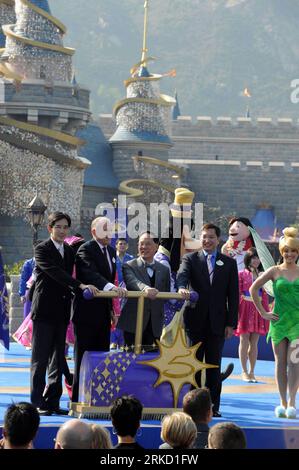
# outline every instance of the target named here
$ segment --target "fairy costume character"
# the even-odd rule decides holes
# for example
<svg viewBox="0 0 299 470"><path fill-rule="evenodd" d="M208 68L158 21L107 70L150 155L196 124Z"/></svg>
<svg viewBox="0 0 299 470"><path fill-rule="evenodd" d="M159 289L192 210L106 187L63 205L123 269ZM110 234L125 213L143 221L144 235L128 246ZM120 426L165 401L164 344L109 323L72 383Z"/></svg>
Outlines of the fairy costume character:
<svg viewBox="0 0 299 470"><path fill-rule="evenodd" d="M296 396L299 385L299 362L296 356L296 347L298 346L299 332L299 267L298 263L299 253L299 245L298 230L293 227L289 227L283 230L284 236L280 239L279 246L279 250L283 260L282 264L270 267L262 276L255 281L250 290L254 302L262 317L271 321L268 337L272 339L272 343L276 364L275 375L280 397L280 406L275 407L275 416L296 419ZM265 311L258 296L258 289L270 281L273 283L273 293L275 300L274 310L269 313ZM271 258L269 254L262 245L260 245L262 256L265 255L265 263L271 262Z"/></svg>

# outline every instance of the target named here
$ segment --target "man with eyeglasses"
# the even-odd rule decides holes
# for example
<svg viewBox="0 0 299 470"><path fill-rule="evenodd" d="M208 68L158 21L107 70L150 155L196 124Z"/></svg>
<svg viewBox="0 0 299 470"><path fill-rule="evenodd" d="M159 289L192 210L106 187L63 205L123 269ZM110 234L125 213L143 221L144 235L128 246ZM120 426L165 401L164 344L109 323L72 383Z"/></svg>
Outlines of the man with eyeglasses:
<svg viewBox="0 0 299 470"><path fill-rule="evenodd" d="M36 265L35 269L36 277L32 301L31 317L33 322L31 366L31 401L38 409L40 415L67 414L67 410L60 410L59 403L62 392L62 375L65 358L64 354L66 331L70 318L71 305L73 294L76 290L89 288L93 293L97 292L96 286L83 284L80 280L72 278L74 263L74 253L72 248L63 241L67 237L71 223L71 219L67 213L56 212L49 214L47 227L51 238L35 246L35 255ZM48 368L48 386L45 391L45 380Z"/></svg>
<svg viewBox="0 0 299 470"><path fill-rule="evenodd" d="M132 260L123 265L123 278L127 288L130 291L141 291L145 292L147 298L144 304L143 323L142 344L144 350L149 351L157 349L156 340L160 338L162 332L164 316L164 299L155 299L159 292L170 292L170 273L168 267L155 260L154 256L157 250L159 241L152 232L147 231L140 234L138 242L138 258ZM137 299L129 299L123 308L118 325L124 332L124 336L125 344L129 347L135 344L135 336L137 312Z"/></svg>

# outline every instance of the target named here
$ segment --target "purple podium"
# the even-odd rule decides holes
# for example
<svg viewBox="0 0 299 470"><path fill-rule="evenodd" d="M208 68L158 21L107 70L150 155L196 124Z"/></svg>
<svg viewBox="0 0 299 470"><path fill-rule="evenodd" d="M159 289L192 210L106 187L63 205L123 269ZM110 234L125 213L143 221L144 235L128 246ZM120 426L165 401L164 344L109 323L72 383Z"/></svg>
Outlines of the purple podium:
<svg viewBox="0 0 299 470"><path fill-rule="evenodd" d="M149 352L136 356L135 352L117 351L110 352L85 352L82 360L80 372L79 399L79 403L72 403L73 416L107 419L110 415L110 408L112 403L116 398L125 394L132 394L140 400L144 407L143 416L149 419L156 419L174 410L174 401L172 389L170 383L165 382L155 387L154 387L159 375L158 371L154 368L148 365L140 364L141 361L148 361L154 359L159 356L159 352ZM184 384L180 392L178 402L178 408L181 408L183 396L190 390L190 384Z"/></svg>
<svg viewBox="0 0 299 470"><path fill-rule="evenodd" d="M202 365L195 357L197 345L188 348L182 328L177 326L175 322L168 325L169 332L175 333L175 337L168 341L159 342L159 352L143 352L139 354L128 348L120 351L98 352L86 351L83 357L80 370L79 403L72 403L71 408L72 414L81 417L89 417L105 419L110 416L110 409L113 402L116 398L126 394L132 394L140 400L143 406L143 415L150 419L154 419L171 412L175 409L181 409L183 396L190 390L190 383L196 385L195 378L196 371L202 369ZM139 292L129 292L128 296L139 298L141 308L140 312L138 306L136 330L136 341L138 341L138 331L142 337L142 323L143 303ZM86 300L91 299L93 294L86 288L83 294ZM197 292L191 292L190 301L195 303L198 298ZM177 298L171 293L158 293L163 298ZM140 347L135 346L135 351L140 351ZM175 294L180 300L181 295Z"/></svg>

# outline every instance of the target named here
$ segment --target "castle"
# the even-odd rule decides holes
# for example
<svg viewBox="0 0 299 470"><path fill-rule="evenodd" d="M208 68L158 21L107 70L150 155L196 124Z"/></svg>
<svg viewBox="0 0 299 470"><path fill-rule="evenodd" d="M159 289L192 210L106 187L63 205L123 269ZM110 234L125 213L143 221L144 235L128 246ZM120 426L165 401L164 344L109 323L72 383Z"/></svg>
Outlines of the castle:
<svg viewBox="0 0 299 470"><path fill-rule="evenodd" d="M150 73L145 30L141 61L131 69L130 77L125 81L126 96L114 106L114 115L101 115L98 119L92 118L89 108L89 90L77 83L72 68L72 56L75 50L63 47L63 39L66 29L51 13L48 0L0 0L0 21L3 33L0 37L0 88L1 93L0 114L0 243L7 264L31 255L31 231L26 216L26 207L37 191L50 211L59 209L72 215L74 229L88 237L90 220L94 217L96 207L101 201L111 202L121 191L133 196L143 192L158 201L170 201L175 186L186 185L196 192L196 200L213 207L219 207L224 214L237 214L252 218L260 204L273 206L274 214L282 226L298 222L299 144L298 123L290 119L252 118L241 117L235 120L228 117L220 117L213 121L210 117L200 116L193 123L190 117L180 115L177 100L160 93L159 83L166 74L156 75Z"/></svg>

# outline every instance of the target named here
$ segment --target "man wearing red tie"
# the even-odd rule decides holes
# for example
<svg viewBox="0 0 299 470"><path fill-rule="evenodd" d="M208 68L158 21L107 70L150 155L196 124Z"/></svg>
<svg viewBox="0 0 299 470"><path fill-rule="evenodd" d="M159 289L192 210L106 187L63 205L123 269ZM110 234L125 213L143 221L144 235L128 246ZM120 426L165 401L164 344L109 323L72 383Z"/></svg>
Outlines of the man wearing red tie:
<svg viewBox="0 0 299 470"><path fill-rule="evenodd" d="M205 356L205 363L218 365L218 368L206 369L206 385L210 390L214 406L213 413L216 417L222 416L219 412L221 388L221 379L220 375L222 352L224 344L224 340L232 337L234 329L237 325L239 297L237 266L235 260L218 252L217 248L219 244L220 228L212 224L205 224L202 229L201 237L202 251L184 255L177 277L178 292L183 294L185 298L189 299L189 291L188 286L199 293L199 299L195 307L186 307L184 316L186 333L192 345L203 342L197 351L197 358L202 361ZM197 384L201 387L201 375L197 372L196 377Z"/></svg>
<svg viewBox="0 0 299 470"><path fill-rule="evenodd" d="M80 292L75 297L73 318L75 338L74 354L75 360L75 365L72 398L73 403L78 401L80 367L83 355L85 351L108 351L110 347L110 333L112 309L112 299L102 298L94 298L86 301ZM120 297L126 296L126 289L121 288L114 285L116 271L116 251L110 244L112 233L112 225L109 219L105 217L98 217L92 221L91 227L92 239L80 246L76 256L76 273L78 278L83 280L88 284L94 284L99 290L108 291L112 290L118 292ZM89 278L90 282L86 282Z"/></svg>

